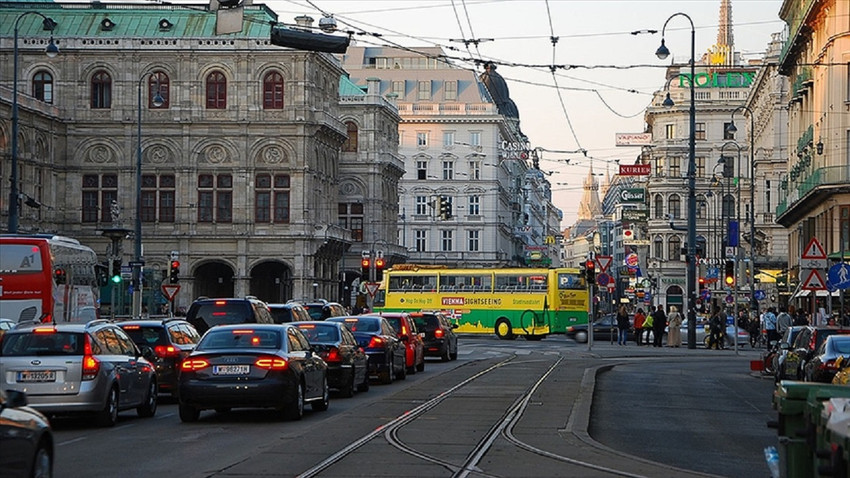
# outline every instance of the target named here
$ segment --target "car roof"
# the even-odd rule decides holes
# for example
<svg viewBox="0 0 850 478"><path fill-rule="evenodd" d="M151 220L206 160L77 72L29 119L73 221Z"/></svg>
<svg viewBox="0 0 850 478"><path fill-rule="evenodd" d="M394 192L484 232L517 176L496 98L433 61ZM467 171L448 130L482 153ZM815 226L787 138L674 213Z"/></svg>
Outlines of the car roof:
<svg viewBox="0 0 850 478"><path fill-rule="evenodd" d="M83 332L89 329L111 324L117 325L106 319L95 319L85 323L50 323L30 322L18 323L15 328L6 333L19 332L31 332L35 329L53 328L58 332Z"/></svg>
<svg viewBox="0 0 850 478"><path fill-rule="evenodd" d="M266 304L270 308L284 308L303 307L302 304L295 302L289 302L285 303L272 303Z"/></svg>
<svg viewBox="0 0 850 478"><path fill-rule="evenodd" d="M292 326L293 325L288 323L278 324L254 323L244 323L240 324L224 324L215 326L210 328L209 331L232 330L252 329L255 330L283 330Z"/></svg>
<svg viewBox="0 0 850 478"><path fill-rule="evenodd" d="M178 318L174 318L154 319L148 319L128 320L115 323L119 326L130 325L153 326L163 326L168 323L183 323L191 325L189 322L182 318Z"/></svg>

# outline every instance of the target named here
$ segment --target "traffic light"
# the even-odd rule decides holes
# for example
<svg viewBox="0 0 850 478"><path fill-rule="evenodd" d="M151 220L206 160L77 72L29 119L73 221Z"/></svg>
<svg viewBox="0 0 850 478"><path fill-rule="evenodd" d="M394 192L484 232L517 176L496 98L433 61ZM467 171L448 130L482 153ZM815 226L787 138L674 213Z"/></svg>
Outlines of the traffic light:
<svg viewBox="0 0 850 478"><path fill-rule="evenodd" d="M110 279L112 283L117 284L121 282L121 261L117 259L112 261L112 265Z"/></svg>
<svg viewBox="0 0 850 478"><path fill-rule="evenodd" d="M699 283L698 289L701 291L706 288L706 281L705 277L700 276L698 280L698 285Z"/></svg>
<svg viewBox="0 0 850 478"><path fill-rule="evenodd" d="M170 273L169 280L171 284L175 284L179 282L179 272L180 262L177 260L172 260L170 263Z"/></svg>
<svg viewBox="0 0 850 478"><path fill-rule="evenodd" d="M439 201L439 205L438 214L441 219L446 220L452 218L452 198L445 196L440 196Z"/></svg>
<svg viewBox="0 0 850 478"><path fill-rule="evenodd" d="M369 281L371 264L371 259L368 255L364 255L361 260L361 272L362 274L361 279L365 282Z"/></svg>
<svg viewBox="0 0 850 478"><path fill-rule="evenodd" d="M725 263L725 268L724 281L727 287L733 287L735 283L735 265L734 261L726 260Z"/></svg>
<svg viewBox="0 0 850 478"><path fill-rule="evenodd" d="M385 261L383 257L380 256L375 259L375 282L381 282L383 277L383 272L385 265Z"/></svg>
<svg viewBox="0 0 850 478"><path fill-rule="evenodd" d="M585 263L586 278L587 282L591 284L595 282L596 275L595 266L594 260L588 259Z"/></svg>

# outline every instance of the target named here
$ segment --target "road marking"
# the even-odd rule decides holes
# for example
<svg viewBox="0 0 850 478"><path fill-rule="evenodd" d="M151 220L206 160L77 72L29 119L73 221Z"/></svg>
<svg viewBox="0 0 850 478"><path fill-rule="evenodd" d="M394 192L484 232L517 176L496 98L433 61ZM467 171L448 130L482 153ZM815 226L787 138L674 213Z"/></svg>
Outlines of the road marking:
<svg viewBox="0 0 850 478"><path fill-rule="evenodd" d="M81 441L87 439L87 437L79 437L77 438L58 443L57 442L57 446L61 446L70 444Z"/></svg>
<svg viewBox="0 0 850 478"><path fill-rule="evenodd" d="M175 413L171 413L163 415L161 414L156 415L155 419L160 419L172 417L176 415Z"/></svg>

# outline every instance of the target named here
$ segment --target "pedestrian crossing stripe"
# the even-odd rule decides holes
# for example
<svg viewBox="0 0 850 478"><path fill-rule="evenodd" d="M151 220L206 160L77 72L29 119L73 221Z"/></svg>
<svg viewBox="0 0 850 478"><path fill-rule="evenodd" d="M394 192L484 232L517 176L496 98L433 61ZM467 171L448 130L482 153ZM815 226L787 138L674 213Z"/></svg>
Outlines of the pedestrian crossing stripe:
<svg viewBox="0 0 850 478"><path fill-rule="evenodd" d="M825 290L826 288L825 282L819 270L813 268L810 272L807 278L801 287L802 289L809 290Z"/></svg>

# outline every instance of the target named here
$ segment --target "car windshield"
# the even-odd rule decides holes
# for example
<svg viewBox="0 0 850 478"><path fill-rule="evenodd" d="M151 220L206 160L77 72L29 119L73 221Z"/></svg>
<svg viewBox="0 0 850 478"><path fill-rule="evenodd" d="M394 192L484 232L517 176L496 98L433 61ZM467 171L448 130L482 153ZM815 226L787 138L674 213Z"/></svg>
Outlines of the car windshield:
<svg viewBox="0 0 850 478"><path fill-rule="evenodd" d="M278 331L272 330L234 329L219 330L211 329L203 338L195 350L210 350L233 349L276 349L280 348L280 335Z"/></svg>
<svg viewBox="0 0 850 478"><path fill-rule="evenodd" d="M335 343L340 340L339 331L337 327L332 325L316 325L308 324L310 325L300 326L299 327L307 338L309 342L313 343L326 344Z"/></svg>
<svg viewBox="0 0 850 478"><path fill-rule="evenodd" d="M3 338L0 356L47 356L70 355L82 355L84 351L85 337L83 333L60 332L52 332L14 333L7 333Z"/></svg>

